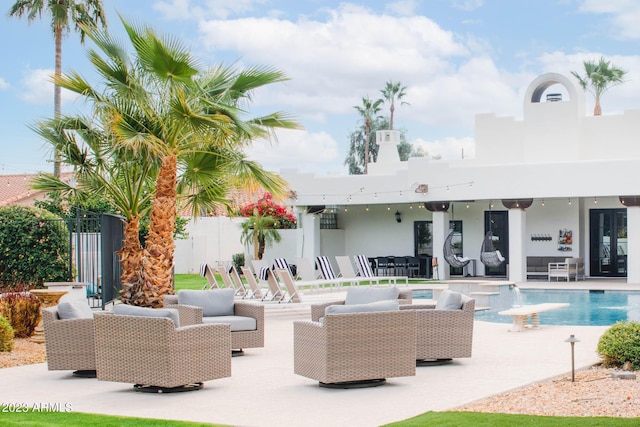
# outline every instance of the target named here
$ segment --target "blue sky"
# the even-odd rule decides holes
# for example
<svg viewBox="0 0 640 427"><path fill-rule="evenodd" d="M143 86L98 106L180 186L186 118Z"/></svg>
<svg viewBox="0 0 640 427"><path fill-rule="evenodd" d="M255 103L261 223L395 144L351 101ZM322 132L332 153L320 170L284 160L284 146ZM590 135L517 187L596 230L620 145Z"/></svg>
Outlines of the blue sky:
<svg viewBox="0 0 640 427"><path fill-rule="evenodd" d="M305 130L279 133L277 144L257 140L247 155L261 161L264 167L276 171L291 167L315 173L344 173L349 134L358 127L360 118L353 106L360 105L362 96L377 98L386 81L399 81L408 88L404 100L410 104L395 109L395 127L405 129L409 142L421 146L433 158L449 159L473 155L474 115L482 113L521 117L523 94L530 82L545 71L569 75L572 70L582 71L582 60L604 57L627 72L625 83L608 91L602 101L603 114L615 114L640 107L640 51L640 2L633 0L435 0L364 1L278 0L103 0L110 31L123 34L117 12L132 22L149 24L159 32L179 37L207 67L222 64L275 66L286 73L292 80L257 92L250 110L256 114L269 111L286 111L299 119ZM0 175L53 170L47 146L29 129L29 125L53 115L53 89L48 80L54 65L54 44L48 16L29 24L26 20L6 17L12 0L5 1L0 25L3 59L0 63L0 122L1 138ZM72 32L63 40L63 71L76 70L91 79L91 71L78 35ZM63 113L71 113L87 109L83 102L66 93L63 97ZM586 95L588 115L593 109L592 96Z"/></svg>

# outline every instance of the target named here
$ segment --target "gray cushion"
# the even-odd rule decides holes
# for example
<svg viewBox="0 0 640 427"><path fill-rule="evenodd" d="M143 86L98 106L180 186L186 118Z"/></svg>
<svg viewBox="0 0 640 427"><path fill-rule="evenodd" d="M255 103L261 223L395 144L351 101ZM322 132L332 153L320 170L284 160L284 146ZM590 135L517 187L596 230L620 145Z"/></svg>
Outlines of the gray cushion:
<svg viewBox="0 0 640 427"><path fill-rule="evenodd" d="M379 301L390 300L396 300L399 296L399 289L396 287L389 287L377 288L364 286L362 287L350 287L348 288L345 300L345 305L360 304L366 304Z"/></svg>
<svg viewBox="0 0 640 427"><path fill-rule="evenodd" d="M398 301L392 300L386 300L365 304L337 305L331 305L325 308L325 315L336 314L367 312L394 311L400 310Z"/></svg>
<svg viewBox="0 0 640 427"><path fill-rule="evenodd" d="M462 308L462 294L448 290L444 290L437 299L435 309L444 310L456 310Z"/></svg>
<svg viewBox="0 0 640 427"><path fill-rule="evenodd" d="M231 332L240 331L255 331L257 328L257 323L255 318L243 316L213 316L211 317L203 317L203 323L210 324L218 324L223 323L230 324L231 328Z"/></svg>
<svg viewBox="0 0 640 427"><path fill-rule="evenodd" d="M181 290L178 294L178 303L182 305L189 305L203 307L203 317L216 316L230 316L234 315L234 295L235 291L232 289L215 289L213 290Z"/></svg>
<svg viewBox="0 0 640 427"><path fill-rule="evenodd" d="M93 318L93 312L85 300L74 300L76 301L62 302L57 305L58 318L63 319Z"/></svg>
<svg viewBox="0 0 640 427"><path fill-rule="evenodd" d="M156 309L145 307L134 306L126 304L119 304L114 306L113 312L117 315L124 315L148 317L152 317L169 318L173 321L176 328L179 327L179 312L175 309Z"/></svg>

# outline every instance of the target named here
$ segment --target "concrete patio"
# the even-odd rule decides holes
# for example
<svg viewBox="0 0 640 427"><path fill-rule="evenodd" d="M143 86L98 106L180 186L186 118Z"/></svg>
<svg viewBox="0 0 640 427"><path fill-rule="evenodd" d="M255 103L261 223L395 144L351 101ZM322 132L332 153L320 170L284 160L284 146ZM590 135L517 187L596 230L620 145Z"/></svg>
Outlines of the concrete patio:
<svg viewBox="0 0 640 427"><path fill-rule="evenodd" d="M540 329L516 333L508 332L510 325L475 321L473 358L456 360L450 365L417 368L415 377L390 378L384 386L366 389L339 390L320 388L314 381L293 374L293 321L310 319L309 302L343 298L343 291L307 294L303 304L266 304L266 341L264 349L247 349L245 356L232 359L232 377L206 382L203 391L158 395L133 392L132 385L71 377L71 372L47 371L47 364L0 369L0 394L3 403L25 403L31 406L36 403L69 404L74 412L81 412L206 422L240 426L376 426L409 418L428 411L444 411L489 396L569 372L571 368L570 345L564 342L572 333L581 341L575 345L575 368L587 367L599 361L595 351L598 339L606 327L542 325ZM626 285L619 284L615 287L627 289Z"/></svg>

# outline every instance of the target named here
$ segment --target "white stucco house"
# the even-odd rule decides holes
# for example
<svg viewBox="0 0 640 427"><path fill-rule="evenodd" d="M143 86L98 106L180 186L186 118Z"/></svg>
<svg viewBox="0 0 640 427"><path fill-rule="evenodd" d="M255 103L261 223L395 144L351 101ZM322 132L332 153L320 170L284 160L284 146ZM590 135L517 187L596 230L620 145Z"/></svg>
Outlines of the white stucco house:
<svg viewBox="0 0 640 427"><path fill-rule="evenodd" d="M640 283L640 179L640 110L627 111L620 115L587 116L583 91L574 81L560 74L550 73L535 78L524 94L522 119L485 114L477 115L475 127L476 158L447 161L418 158L400 161L396 150L399 134L395 131L381 131L376 135L380 148L378 162L370 165L368 175L322 176L291 169L283 170L280 174L290 183L292 198L287 201L299 214L299 229L286 231L282 244L267 251L266 257L284 256L288 258L345 255L365 254L369 257L418 255L426 259L437 257L439 261L439 279L447 279L450 273L508 277L515 282L527 280L527 257L549 256L583 258L587 277L626 277L628 283ZM450 221L455 225L458 254L475 260L475 271L450 270L444 261L443 245L450 231ZM482 244L487 230L493 231L495 245L507 260L500 267L488 268L479 261Z"/></svg>

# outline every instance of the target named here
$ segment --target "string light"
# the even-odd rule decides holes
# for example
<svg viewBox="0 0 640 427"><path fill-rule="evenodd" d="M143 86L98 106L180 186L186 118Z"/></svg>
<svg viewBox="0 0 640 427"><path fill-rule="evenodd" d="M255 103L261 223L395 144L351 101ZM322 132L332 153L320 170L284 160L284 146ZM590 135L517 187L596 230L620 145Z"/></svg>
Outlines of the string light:
<svg viewBox="0 0 640 427"><path fill-rule="evenodd" d="M597 197L594 197L594 204L597 204L598 202Z"/></svg>

